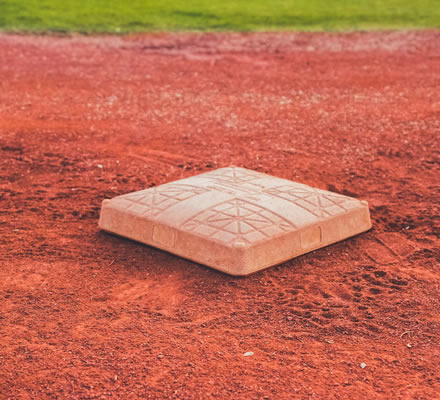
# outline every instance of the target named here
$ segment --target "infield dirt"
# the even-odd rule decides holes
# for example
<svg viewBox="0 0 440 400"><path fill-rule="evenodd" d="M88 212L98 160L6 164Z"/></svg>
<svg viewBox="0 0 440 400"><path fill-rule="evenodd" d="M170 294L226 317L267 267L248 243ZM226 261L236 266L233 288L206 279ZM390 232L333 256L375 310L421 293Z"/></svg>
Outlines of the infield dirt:
<svg viewBox="0 0 440 400"><path fill-rule="evenodd" d="M119 37L65 37L0 35L0 399L213 398L256 399L313 398L370 398L435 399L440 394L440 184L440 33L436 31L333 34L165 34ZM164 252L99 231L97 224L101 200L232 164L369 201L373 226L371 231L245 278L232 277Z"/></svg>

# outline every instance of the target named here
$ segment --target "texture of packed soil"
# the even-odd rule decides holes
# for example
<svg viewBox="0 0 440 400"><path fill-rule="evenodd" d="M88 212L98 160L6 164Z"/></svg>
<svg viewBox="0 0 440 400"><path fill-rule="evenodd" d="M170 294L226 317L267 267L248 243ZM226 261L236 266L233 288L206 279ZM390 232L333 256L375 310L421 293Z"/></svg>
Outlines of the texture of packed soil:
<svg viewBox="0 0 440 400"><path fill-rule="evenodd" d="M140 398L221 399L347 398L440 399L440 152L440 31L333 34L169 34L123 37L65 37L0 35L0 399L136 399ZM367 200L370 205L373 227L369 232L244 278L232 277L156 249L98 231L97 224L101 200L233 164Z"/></svg>

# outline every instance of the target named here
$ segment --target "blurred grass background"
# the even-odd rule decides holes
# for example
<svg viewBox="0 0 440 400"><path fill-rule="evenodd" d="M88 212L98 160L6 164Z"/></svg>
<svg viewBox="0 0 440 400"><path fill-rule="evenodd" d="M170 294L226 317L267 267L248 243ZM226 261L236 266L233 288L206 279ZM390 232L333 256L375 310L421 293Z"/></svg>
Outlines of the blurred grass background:
<svg viewBox="0 0 440 400"><path fill-rule="evenodd" d="M440 0L210 0L83 0L0 0L0 29L6 31L45 32L67 32L98 33L107 32L120 33L146 31L250 31L273 30L319 30L342 31L349 30L440 27Z"/></svg>

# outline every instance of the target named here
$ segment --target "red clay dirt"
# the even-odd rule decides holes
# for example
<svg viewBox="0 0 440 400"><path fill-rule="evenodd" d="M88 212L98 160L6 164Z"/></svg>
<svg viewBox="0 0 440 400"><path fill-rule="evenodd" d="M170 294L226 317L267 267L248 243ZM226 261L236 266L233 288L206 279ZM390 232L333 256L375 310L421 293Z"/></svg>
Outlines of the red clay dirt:
<svg viewBox="0 0 440 400"><path fill-rule="evenodd" d="M0 399L124 399L155 398L202 399L209 398L254 399L314 398L325 399L365 398L428 399L440 398L440 184L440 32L436 31L333 34L170 34L118 37L0 36ZM97 224L101 200L232 164L369 201L373 230L245 278L232 277L164 252L99 231Z"/></svg>

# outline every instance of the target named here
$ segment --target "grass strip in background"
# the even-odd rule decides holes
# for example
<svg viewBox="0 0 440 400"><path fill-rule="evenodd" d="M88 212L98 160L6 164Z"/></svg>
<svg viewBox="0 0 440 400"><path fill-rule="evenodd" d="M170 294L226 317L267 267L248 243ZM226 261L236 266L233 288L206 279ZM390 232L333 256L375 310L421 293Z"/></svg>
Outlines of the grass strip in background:
<svg viewBox="0 0 440 400"><path fill-rule="evenodd" d="M279 30L332 30L336 31L370 29L409 28L440 28L440 0L83 0L0 0L0 29L8 31L41 32L71 32L94 33L112 32L117 33L148 31L244 31Z"/></svg>

